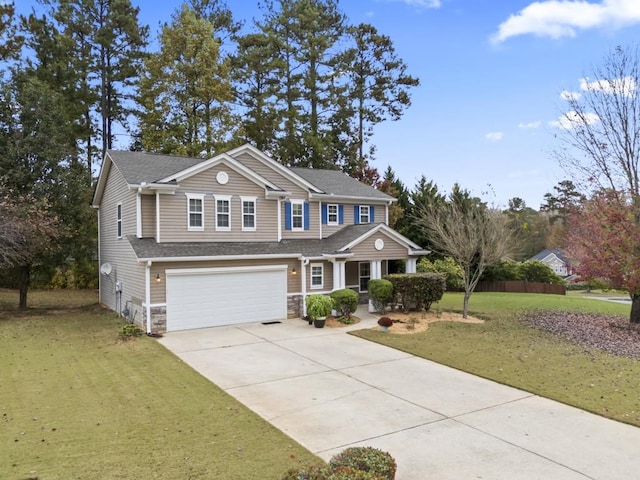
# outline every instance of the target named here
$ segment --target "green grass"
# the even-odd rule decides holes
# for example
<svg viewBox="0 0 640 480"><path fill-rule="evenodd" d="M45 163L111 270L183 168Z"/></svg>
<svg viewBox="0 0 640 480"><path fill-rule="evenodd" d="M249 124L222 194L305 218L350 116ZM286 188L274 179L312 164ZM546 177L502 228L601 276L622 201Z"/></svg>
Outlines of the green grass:
<svg viewBox="0 0 640 480"><path fill-rule="evenodd" d="M391 335L372 330L357 331L352 334L380 343L465 371L578 407L614 419L640 426L640 361L614 356L595 349L588 349L557 338L543 331L528 327L517 320L519 312L530 310L554 310L602 313L627 317L631 306L573 296L520 294L477 293L471 296L470 313L488 320L482 324L466 324L450 322L436 322L426 332L410 335ZM462 294L447 294L437 306L444 310L461 311Z"/></svg>
<svg viewBox="0 0 640 480"><path fill-rule="evenodd" d="M43 479L248 479L253 478L278 479L287 469L300 464L317 463L318 458L191 369L151 338L143 337L126 343L117 339L121 321L112 314L98 308L94 292L31 292L30 299L31 308L23 313L12 308L17 302L17 292L0 290L0 479Z"/></svg>

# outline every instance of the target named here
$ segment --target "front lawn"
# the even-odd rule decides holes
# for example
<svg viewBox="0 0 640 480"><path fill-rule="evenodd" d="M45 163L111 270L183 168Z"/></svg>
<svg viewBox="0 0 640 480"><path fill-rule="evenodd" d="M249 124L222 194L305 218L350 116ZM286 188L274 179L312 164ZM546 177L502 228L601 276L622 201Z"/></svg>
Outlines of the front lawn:
<svg viewBox="0 0 640 480"><path fill-rule="evenodd" d="M29 303L34 306L25 312L14 310L18 295L15 291L0 290L0 479L6 479L182 479L278 479L289 467L318 462L316 457L194 371L151 338L143 337L128 342L118 341L118 331L122 323L113 313L99 309L94 292L30 292Z"/></svg>
<svg viewBox="0 0 640 480"><path fill-rule="evenodd" d="M564 311L598 313L628 317L630 305L569 296L522 294L476 293L471 296L470 313L488 320L482 324L470 324L441 322L431 325L427 331L411 335L391 335L372 330L354 331L353 334L465 371L640 427L640 361L609 354L597 349L569 342L542 330L528 326L518 318L524 311ZM436 308L460 311L462 304L462 294L448 293Z"/></svg>

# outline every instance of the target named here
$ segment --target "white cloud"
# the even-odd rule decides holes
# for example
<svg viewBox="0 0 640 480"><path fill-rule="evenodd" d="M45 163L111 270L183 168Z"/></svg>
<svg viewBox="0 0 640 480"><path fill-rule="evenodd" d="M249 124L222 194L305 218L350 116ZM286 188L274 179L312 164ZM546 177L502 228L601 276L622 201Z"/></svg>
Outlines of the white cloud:
<svg viewBox="0 0 640 480"><path fill-rule="evenodd" d="M492 132L485 134L485 138L490 141L495 142L500 141L503 137L503 132Z"/></svg>
<svg viewBox="0 0 640 480"><path fill-rule="evenodd" d="M535 129L540 127L541 125L541 121L534 121L536 122L523 123L519 123L518 126L521 129Z"/></svg>
<svg viewBox="0 0 640 480"><path fill-rule="evenodd" d="M390 0L392 1L401 2L406 4L406 5L423 8L441 8L441 0Z"/></svg>
<svg viewBox="0 0 640 480"><path fill-rule="evenodd" d="M597 114L593 113L585 113L583 119L576 111L568 111L562 115L556 120L549 122L549 125L556 128L568 130L568 129L572 129L580 125L590 125L595 123L600 120Z"/></svg>
<svg viewBox="0 0 640 480"><path fill-rule="evenodd" d="M583 95L581 94L582 93L565 90L563 90L560 94L560 99L568 101L573 100L577 100Z"/></svg>
<svg viewBox="0 0 640 480"><path fill-rule="evenodd" d="M511 37L529 34L556 39L563 37L575 37L578 30L582 30L603 27L607 28L618 27L640 23L640 2L636 0L602 0L597 3L592 3L582 0L545 0L533 2L516 14L512 14L508 19L499 25L498 30L491 38L491 42L495 44L501 43Z"/></svg>
<svg viewBox="0 0 640 480"><path fill-rule="evenodd" d="M580 89L584 91L600 91L611 94L614 93L620 93L629 96L638 89L638 85L633 77L623 77L625 78L609 79L611 80L604 79L592 81L589 81L589 78L584 78L580 79Z"/></svg>

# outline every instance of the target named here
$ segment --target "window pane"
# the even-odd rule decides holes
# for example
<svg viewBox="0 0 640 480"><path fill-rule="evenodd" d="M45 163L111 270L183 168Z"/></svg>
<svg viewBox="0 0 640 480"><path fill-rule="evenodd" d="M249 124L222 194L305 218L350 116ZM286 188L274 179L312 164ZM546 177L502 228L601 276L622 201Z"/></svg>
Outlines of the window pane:
<svg viewBox="0 0 640 480"><path fill-rule="evenodd" d="M217 219L217 223L218 227L229 227L229 215L225 214L219 214Z"/></svg>
<svg viewBox="0 0 640 480"><path fill-rule="evenodd" d="M193 227L201 227L202 225L202 218L201 214L197 213L191 213L190 216L190 226Z"/></svg>
<svg viewBox="0 0 640 480"><path fill-rule="evenodd" d="M245 215L243 217L243 226L246 228L253 228L255 225L255 221L253 216Z"/></svg>
<svg viewBox="0 0 640 480"><path fill-rule="evenodd" d="M303 205L295 203L292 206L292 224L293 228L299 229L303 229Z"/></svg>
<svg viewBox="0 0 640 480"><path fill-rule="evenodd" d="M243 212L246 214L253 214L255 211L255 206L254 202L243 202Z"/></svg>
<svg viewBox="0 0 640 480"><path fill-rule="evenodd" d="M228 213L229 211L229 202L225 200L218 200L217 203L217 209L218 213Z"/></svg>
<svg viewBox="0 0 640 480"><path fill-rule="evenodd" d="M190 199L190 211L193 212L202 212L202 200L198 199Z"/></svg>

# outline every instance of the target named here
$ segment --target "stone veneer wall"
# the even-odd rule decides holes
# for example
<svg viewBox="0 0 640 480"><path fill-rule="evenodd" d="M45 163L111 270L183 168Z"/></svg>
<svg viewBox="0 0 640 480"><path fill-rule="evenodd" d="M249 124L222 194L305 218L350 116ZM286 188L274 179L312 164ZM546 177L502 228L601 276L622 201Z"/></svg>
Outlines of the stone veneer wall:
<svg viewBox="0 0 640 480"><path fill-rule="evenodd" d="M155 307L151 307L151 333L166 333L166 306L157 306ZM147 322L146 307L143 311L143 315L142 328L147 332Z"/></svg>
<svg viewBox="0 0 640 480"><path fill-rule="evenodd" d="M292 296L287 296L287 314L288 318L300 318L303 312L302 303L302 295L296 295Z"/></svg>

